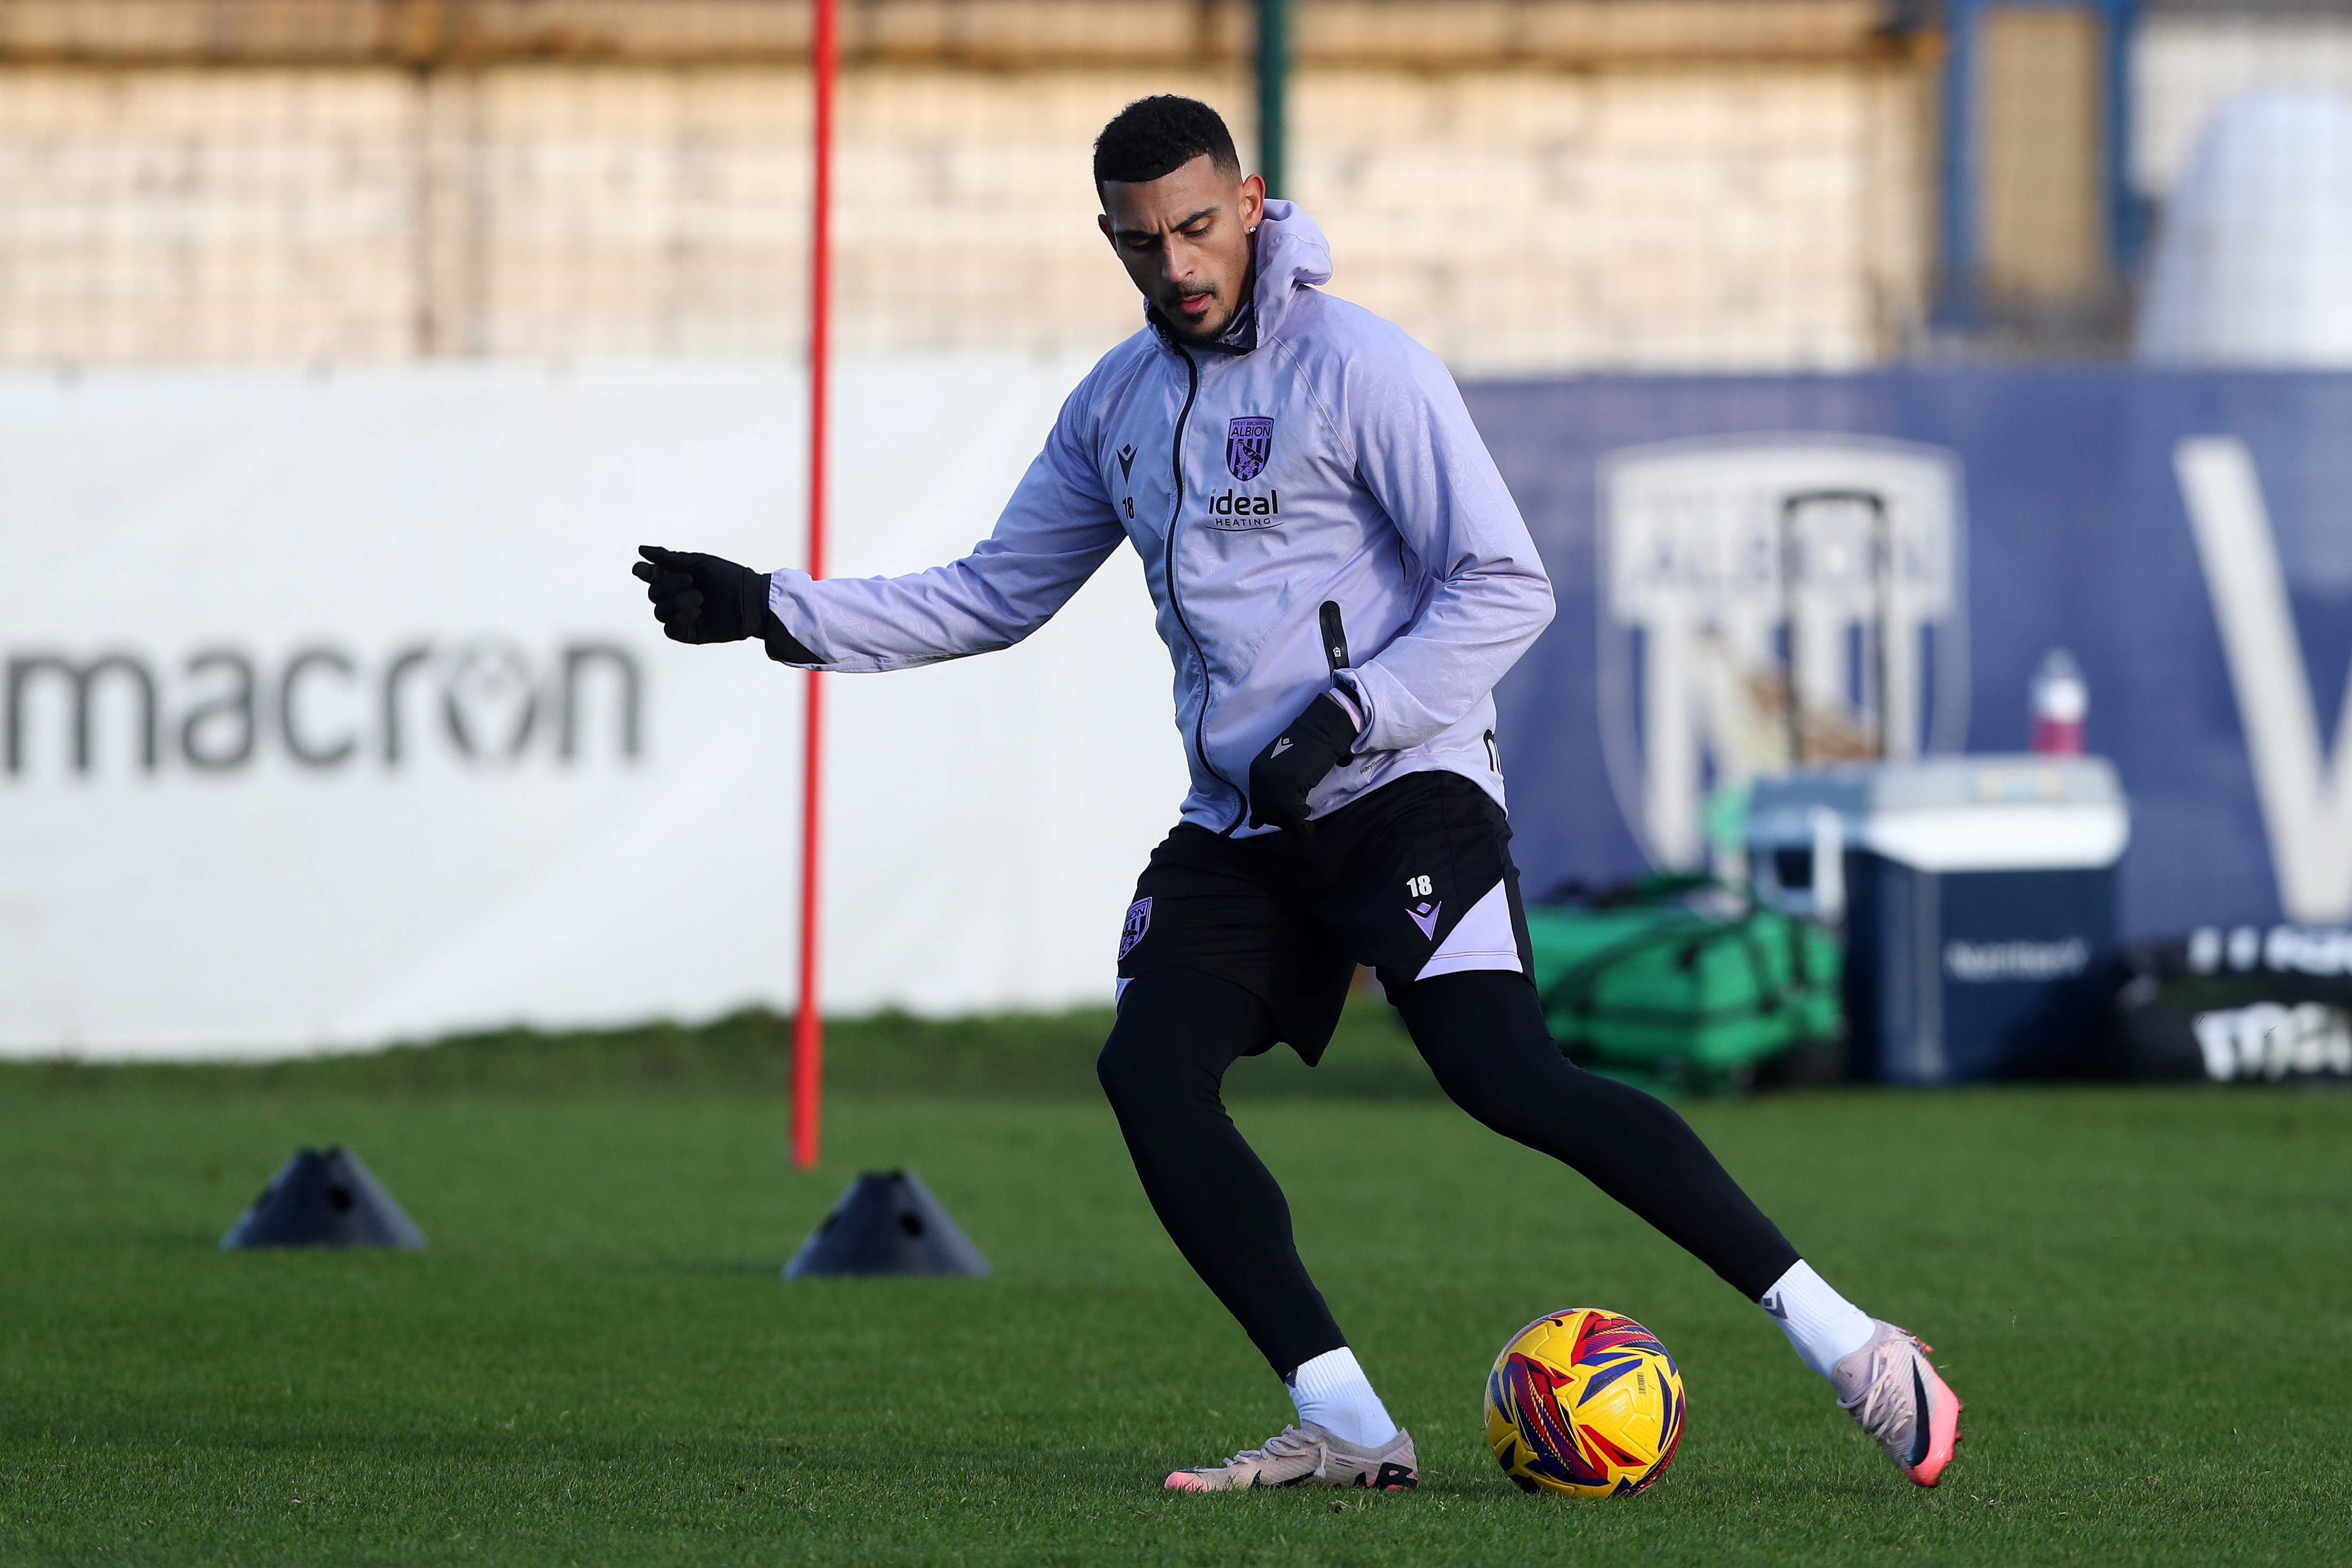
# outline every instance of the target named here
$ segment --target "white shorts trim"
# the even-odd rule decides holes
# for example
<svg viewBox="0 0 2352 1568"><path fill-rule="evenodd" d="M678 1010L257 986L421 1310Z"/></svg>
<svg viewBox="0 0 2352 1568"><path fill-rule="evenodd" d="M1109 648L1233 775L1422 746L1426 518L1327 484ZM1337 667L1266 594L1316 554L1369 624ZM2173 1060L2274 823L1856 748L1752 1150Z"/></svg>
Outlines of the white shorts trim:
<svg viewBox="0 0 2352 1568"><path fill-rule="evenodd" d="M1477 970L1502 970L1524 972L1512 923L1506 882L1498 881L1460 920L1414 978L1424 979L1452 973Z"/></svg>

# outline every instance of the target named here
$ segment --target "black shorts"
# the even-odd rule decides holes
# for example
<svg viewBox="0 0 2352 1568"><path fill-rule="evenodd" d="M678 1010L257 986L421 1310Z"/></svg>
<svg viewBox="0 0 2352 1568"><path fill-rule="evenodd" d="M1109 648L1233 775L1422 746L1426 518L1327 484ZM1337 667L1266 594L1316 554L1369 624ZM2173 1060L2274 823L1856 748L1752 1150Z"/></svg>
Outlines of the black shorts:
<svg viewBox="0 0 2352 1568"><path fill-rule="evenodd" d="M1304 845L1286 831L1235 840L1181 823L1157 847L1139 879L1121 936L1118 969L1121 984L1156 969L1192 968L1239 984L1268 1005L1277 1035L1310 1064L1319 1059L1336 1024L1357 964L1371 965L1391 998L1415 980L1473 968L1532 974L1528 932L1505 813L1480 787L1455 773L1433 771L1407 774L1318 821Z"/></svg>

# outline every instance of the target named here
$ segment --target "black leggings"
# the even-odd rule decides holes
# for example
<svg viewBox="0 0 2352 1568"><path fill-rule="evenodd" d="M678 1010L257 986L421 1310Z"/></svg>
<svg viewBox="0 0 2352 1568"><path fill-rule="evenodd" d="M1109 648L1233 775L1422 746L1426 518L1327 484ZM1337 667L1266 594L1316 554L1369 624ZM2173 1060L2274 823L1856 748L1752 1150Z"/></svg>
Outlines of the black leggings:
<svg viewBox="0 0 2352 1568"><path fill-rule="evenodd" d="M1265 1004L1244 988L1195 970L1156 970L1130 980L1097 1069L1150 1203L1180 1250L1280 1375L1347 1343L1295 1250L1288 1208L1278 1186L1231 1122L1221 1101L1221 1079L1233 1061L1273 1043L1276 1025ZM1671 1108L1642 1092L1576 1068L1550 1041L1533 988L1517 973L1475 970L1413 983L1396 1000L1412 1039L1447 1095L1488 1127L1563 1161L1710 1267L1750 1301L1759 1299L1800 1256Z"/></svg>

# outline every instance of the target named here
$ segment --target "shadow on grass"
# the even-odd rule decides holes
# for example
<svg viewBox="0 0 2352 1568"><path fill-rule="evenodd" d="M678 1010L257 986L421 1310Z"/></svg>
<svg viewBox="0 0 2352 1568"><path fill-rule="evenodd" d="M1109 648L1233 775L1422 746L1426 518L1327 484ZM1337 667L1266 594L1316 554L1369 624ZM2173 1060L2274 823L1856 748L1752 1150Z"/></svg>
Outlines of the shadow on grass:
<svg viewBox="0 0 2352 1568"><path fill-rule="evenodd" d="M772 1281L781 1279L783 1259L753 1261L736 1260L666 1260L648 1262L644 1266L646 1272L691 1278L757 1278Z"/></svg>

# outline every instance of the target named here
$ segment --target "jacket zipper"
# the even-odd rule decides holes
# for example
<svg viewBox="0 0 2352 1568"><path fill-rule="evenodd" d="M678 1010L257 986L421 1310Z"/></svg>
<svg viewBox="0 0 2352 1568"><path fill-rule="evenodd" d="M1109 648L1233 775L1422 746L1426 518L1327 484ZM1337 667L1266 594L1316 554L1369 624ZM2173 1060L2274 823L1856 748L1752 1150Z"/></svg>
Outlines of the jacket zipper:
<svg viewBox="0 0 2352 1568"><path fill-rule="evenodd" d="M1319 624L1327 660L1335 685L1339 673L1349 665L1349 654L1341 607L1334 601L1325 601L1319 608Z"/></svg>
<svg viewBox="0 0 2352 1568"><path fill-rule="evenodd" d="M1165 540L1164 569L1171 605L1194 653L1201 677L1202 697L1194 729L1194 749L1204 769L1235 793L1239 805L1234 820L1222 831L1228 837L1241 826L1247 814L1247 795L1222 774L1208 758L1205 745L1205 724L1212 687L1204 653L1185 614L1179 590L1175 547L1185 494L1181 465L1182 442L1200 384L1199 367L1187 352L1171 345L1187 368L1187 394L1176 423L1171 447L1171 467L1176 497Z"/></svg>

